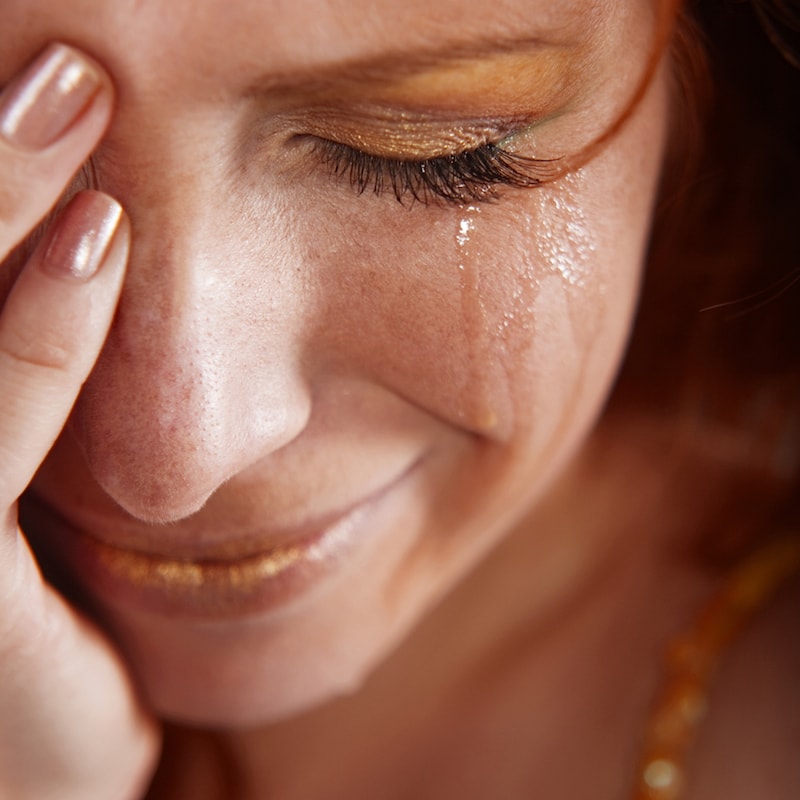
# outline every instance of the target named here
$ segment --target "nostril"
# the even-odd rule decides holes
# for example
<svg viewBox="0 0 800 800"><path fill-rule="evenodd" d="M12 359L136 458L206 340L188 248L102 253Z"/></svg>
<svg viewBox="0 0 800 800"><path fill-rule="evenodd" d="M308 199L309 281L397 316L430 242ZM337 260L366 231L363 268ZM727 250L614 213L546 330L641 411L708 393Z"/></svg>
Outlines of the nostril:
<svg viewBox="0 0 800 800"><path fill-rule="evenodd" d="M310 414L309 393L292 368L277 369L276 365L256 371L213 369L213 376L196 361L173 371L170 379L152 379L152 361L145 370L140 362L104 355L82 392L75 410L74 429L93 478L113 500L133 516L146 521L162 523L181 519L197 511L223 483L284 446L304 430Z"/></svg>

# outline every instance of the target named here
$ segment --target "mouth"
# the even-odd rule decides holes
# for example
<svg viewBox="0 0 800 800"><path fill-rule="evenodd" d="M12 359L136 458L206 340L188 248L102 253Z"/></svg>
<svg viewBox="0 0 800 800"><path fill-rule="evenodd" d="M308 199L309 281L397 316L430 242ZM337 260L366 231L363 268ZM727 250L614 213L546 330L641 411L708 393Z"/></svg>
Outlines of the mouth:
<svg viewBox="0 0 800 800"><path fill-rule="evenodd" d="M161 616L206 620L255 617L287 606L336 576L375 535L381 511L402 488L417 469L422 458L389 483L345 509L299 526L281 537L282 544L258 548L256 536L250 536L242 547L228 545L220 554L165 554L112 544L75 525L36 497L28 497L19 510L23 526L37 553L46 552L46 560L57 565L55 570L92 602L100 602L101 606L119 606Z"/></svg>

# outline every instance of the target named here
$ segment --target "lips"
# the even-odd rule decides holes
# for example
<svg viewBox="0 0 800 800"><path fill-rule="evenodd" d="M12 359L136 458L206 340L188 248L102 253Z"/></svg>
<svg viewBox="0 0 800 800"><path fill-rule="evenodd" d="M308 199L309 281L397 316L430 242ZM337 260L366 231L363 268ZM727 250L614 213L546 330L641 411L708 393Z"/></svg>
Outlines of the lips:
<svg viewBox="0 0 800 800"><path fill-rule="evenodd" d="M46 557L91 599L105 604L120 605L163 616L213 620L264 614L290 604L339 571L364 542L370 539L376 517L420 465L418 461L393 480L347 508L323 515L291 528L257 531L191 549L185 540L167 546L163 537L158 551L131 546L112 543L77 526L36 498L28 498L21 510L22 523L37 552L44 551Z"/></svg>

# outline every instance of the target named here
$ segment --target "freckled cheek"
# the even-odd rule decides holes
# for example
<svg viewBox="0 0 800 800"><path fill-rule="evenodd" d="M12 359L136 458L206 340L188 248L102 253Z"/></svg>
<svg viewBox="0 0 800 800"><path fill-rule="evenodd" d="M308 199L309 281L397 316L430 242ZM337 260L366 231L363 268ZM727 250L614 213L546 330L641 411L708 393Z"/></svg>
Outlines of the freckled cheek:
<svg viewBox="0 0 800 800"><path fill-rule="evenodd" d="M601 401L617 362L640 264L637 257L617 259L611 255L601 234L604 218L588 218L584 199L568 177L555 185L516 195L514 203L468 209L459 223L458 249L465 276L463 291L464 319L472 365L471 388L485 407L496 410L495 436L541 449L564 439L564 433Z"/></svg>
<svg viewBox="0 0 800 800"><path fill-rule="evenodd" d="M339 361L431 413L468 428L480 424L482 411L473 402L471 388L475 367L464 322L466 297L463 274L457 260L452 214L418 207L409 211L387 201L360 197L359 202L368 208L353 207L342 221L340 231L329 231L324 240L337 243L334 251L321 255L321 268L316 271L319 303L317 353L326 363Z"/></svg>
<svg viewBox="0 0 800 800"><path fill-rule="evenodd" d="M496 204L449 209L401 209L390 203L348 216L339 232L328 230L324 240L339 243L328 255L327 268L319 270L321 307L317 355L347 361L383 385L454 426L501 440L532 426L552 432L570 402L605 309L603 275L595 263L598 253L593 230L576 199L569 203L559 191L548 189L519 193Z"/></svg>

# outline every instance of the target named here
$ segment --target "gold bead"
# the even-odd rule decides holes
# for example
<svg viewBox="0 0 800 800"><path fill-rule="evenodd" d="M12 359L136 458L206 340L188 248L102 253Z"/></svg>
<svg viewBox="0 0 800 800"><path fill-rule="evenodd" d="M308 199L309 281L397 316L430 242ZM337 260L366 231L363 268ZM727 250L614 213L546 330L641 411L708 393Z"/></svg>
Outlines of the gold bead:
<svg viewBox="0 0 800 800"><path fill-rule="evenodd" d="M690 744L697 726L707 712L707 701L703 686L690 679L674 680L666 687L652 716L647 732L649 745L653 748L667 748L672 751L684 749Z"/></svg>
<svg viewBox="0 0 800 800"><path fill-rule="evenodd" d="M641 777L646 791L645 796L650 800L676 800L680 795L683 785L683 775L678 765L669 758L657 758L650 761L645 765Z"/></svg>
<svg viewBox="0 0 800 800"><path fill-rule="evenodd" d="M791 534L768 543L731 573L701 611L689 629L670 643L666 653L666 684L652 712L647 728L635 800L679 800L685 781L681 766L701 720L705 716L707 686L725 649L757 612L766 604L785 581L800 569L800 536Z"/></svg>

